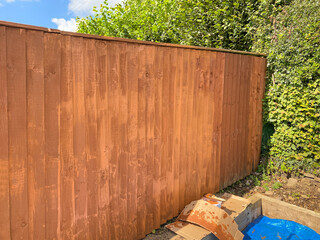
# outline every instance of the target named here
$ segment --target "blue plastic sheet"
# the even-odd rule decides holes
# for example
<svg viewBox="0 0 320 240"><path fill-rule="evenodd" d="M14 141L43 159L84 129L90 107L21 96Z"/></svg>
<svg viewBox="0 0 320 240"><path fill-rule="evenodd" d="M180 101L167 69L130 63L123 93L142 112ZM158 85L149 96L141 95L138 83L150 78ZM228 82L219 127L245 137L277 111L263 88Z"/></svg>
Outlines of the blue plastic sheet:
<svg viewBox="0 0 320 240"><path fill-rule="evenodd" d="M247 227L243 232L244 236L243 240L304 240L320 240L320 235L310 228L298 223L291 221L279 219L272 219L264 216L260 216L260 217L250 224Z"/></svg>

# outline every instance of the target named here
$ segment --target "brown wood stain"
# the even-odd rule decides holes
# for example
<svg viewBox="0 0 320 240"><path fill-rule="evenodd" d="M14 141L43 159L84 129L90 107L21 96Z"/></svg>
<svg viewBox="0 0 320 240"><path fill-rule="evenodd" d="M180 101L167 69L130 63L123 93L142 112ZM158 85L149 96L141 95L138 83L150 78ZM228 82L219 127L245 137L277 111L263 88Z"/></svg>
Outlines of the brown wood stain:
<svg viewBox="0 0 320 240"><path fill-rule="evenodd" d="M179 213L185 205L209 192L213 193L242 178L256 168L259 160L262 126L262 103L266 65L266 59L261 55L241 52L146 42L62 32L10 23L0 22L0 239L9 239L134 239L141 238Z"/></svg>

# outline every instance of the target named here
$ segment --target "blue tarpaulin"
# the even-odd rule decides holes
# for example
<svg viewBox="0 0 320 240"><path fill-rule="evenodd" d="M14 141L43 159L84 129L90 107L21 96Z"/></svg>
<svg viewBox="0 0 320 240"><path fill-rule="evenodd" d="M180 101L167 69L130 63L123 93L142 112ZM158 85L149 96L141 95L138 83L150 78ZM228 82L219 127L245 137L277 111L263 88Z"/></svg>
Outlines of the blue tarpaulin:
<svg viewBox="0 0 320 240"><path fill-rule="evenodd" d="M320 235L310 228L301 224L291 221L279 219L273 219L263 216L259 216L254 222L250 223L247 227L243 232L244 236L243 240L279 240L277 239L284 240L320 240Z"/></svg>

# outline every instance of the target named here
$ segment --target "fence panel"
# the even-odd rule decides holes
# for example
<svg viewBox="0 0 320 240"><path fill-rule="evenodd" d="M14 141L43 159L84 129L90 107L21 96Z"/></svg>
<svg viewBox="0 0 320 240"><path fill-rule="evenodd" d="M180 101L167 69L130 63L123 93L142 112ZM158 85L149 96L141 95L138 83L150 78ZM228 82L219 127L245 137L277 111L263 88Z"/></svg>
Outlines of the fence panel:
<svg viewBox="0 0 320 240"><path fill-rule="evenodd" d="M262 127L262 103L266 65L266 60L263 55L233 51L147 42L63 32L4 22L0 22L0 206L0 239L72 239L139 239L179 213L185 205L208 192L216 192L251 173L257 166L260 155Z"/></svg>

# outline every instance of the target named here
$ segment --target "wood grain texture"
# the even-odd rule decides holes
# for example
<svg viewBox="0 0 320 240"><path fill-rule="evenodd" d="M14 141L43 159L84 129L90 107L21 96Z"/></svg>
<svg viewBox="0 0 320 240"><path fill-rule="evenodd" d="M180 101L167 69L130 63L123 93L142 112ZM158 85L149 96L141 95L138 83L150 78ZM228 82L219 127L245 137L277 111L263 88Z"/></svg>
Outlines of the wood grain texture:
<svg viewBox="0 0 320 240"><path fill-rule="evenodd" d="M61 219L60 226L62 239L72 239L73 235L73 230L75 222L75 202L74 179L74 170L75 166L73 148L73 75L73 71L71 67L72 63L72 39L69 35L61 40L61 67L60 90L60 140L61 172L60 170L61 178L61 196L60 200L61 212Z"/></svg>
<svg viewBox="0 0 320 240"><path fill-rule="evenodd" d="M96 63L96 58L95 41L91 39L84 40L84 90L85 112L85 145L87 177L87 193L88 195L87 202L88 239L97 239L99 236L98 225L98 170L99 164L97 154L97 106L96 101L97 99Z"/></svg>
<svg viewBox="0 0 320 240"><path fill-rule="evenodd" d="M10 239L11 235L10 230L10 203L9 180L9 171L8 132L8 96L7 73L6 39L6 27L0 27L0 91L0 134L1 138L0 143L0 211L2 216L0 219L0 239Z"/></svg>
<svg viewBox="0 0 320 240"><path fill-rule="evenodd" d="M213 193L244 177L257 167L260 154L262 127L262 103L266 65L266 60L262 57L194 48L188 48L100 38L88 38L82 35L68 35L34 29L0 26L0 183L0 208L2 216L0 223L0 239L140 239L179 213L190 201L198 199L207 192Z"/></svg>
<svg viewBox="0 0 320 240"><path fill-rule="evenodd" d="M105 42L96 41L96 64L97 70L96 74L97 80L97 99L96 97L97 105L97 133L98 163L99 163L98 167L99 171L98 176L98 208L99 230L99 238L103 237L110 238L109 218L110 198L109 177L109 154L110 152L107 148L107 138L106 140L107 132L107 119L108 99L107 84L108 56L108 52L107 43Z"/></svg>
<svg viewBox="0 0 320 240"><path fill-rule="evenodd" d="M27 41L26 49L27 63L27 107L28 153L28 193L29 215L29 239L45 238L45 218L46 206L43 200L45 196L45 157L44 146L45 146L44 117L44 41L42 32L32 31L27 31Z"/></svg>
<svg viewBox="0 0 320 240"><path fill-rule="evenodd" d="M56 34L45 34L44 37L44 85L44 98L45 104L44 117L45 139L45 179L46 189L45 193L46 213L46 238L51 239L60 238L60 86L61 46L60 37Z"/></svg>
<svg viewBox="0 0 320 240"><path fill-rule="evenodd" d="M8 130L9 168L10 190L10 213L11 235L11 239L28 239L29 234L28 223L28 190L27 175L28 171L27 156L27 109L26 98L27 94L26 69L26 31L13 28L7 28L6 33L7 40L6 38L7 45L6 49L7 55L7 79L8 119Z"/></svg>
<svg viewBox="0 0 320 240"><path fill-rule="evenodd" d="M225 82L225 68L226 60L225 62L226 54L222 53L216 53L211 59L211 68L213 71L212 99L213 103L214 113L212 144L214 145L214 149L211 161L214 161L214 171L213 171L215 175L213 183L210 187L210 191L215 192L222 188L222 184L220 180L224 173L221 170L222 160L223 162L222 155L222 136L223 114L223 105Z"/></svg>

